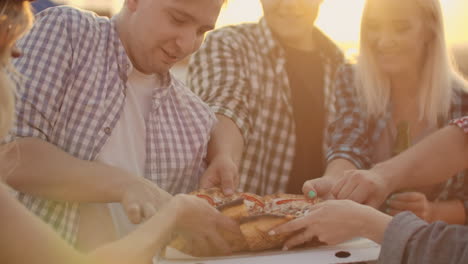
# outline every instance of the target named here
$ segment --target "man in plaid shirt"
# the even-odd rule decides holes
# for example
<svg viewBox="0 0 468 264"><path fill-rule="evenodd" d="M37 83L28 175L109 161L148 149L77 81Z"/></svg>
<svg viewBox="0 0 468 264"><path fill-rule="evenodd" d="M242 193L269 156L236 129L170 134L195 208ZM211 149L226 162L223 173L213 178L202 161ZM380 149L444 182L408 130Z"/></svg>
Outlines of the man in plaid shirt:
<svg viewBox="0 0 468 264"><path fill-rule="evenodd" d="M219 123L212 136L208 151L209 166L201 186L207 187L221 183L227 193L240 182L240 189L259 194L267 194L279 191L301 193L301 188L304 181L321 176L323 172L323 134L325 129L327 116L331 111L327 107L333 105L331 86L333 75L336 69L343 61L343 54L327 37L314 26L321 0L261 0L265 15L259 23L237 25L218 30L209 34L203 46L190 60L187 85L216 111Z"/></svg>
<svg viewBox="0 0 468 264"><path fill-rule="evenodd" d="M169 72L172 65L198 49L206 31L213 29L223 1L218 0L180 1L126 0L121 12L111 20L83 11L67 7L51 8L39 14L32 30L19 44L25 54L14 65L24 77L19 80L17 100L17 121L14 133L18 140L20 163L10 184L20 192L19 199L30 209L55 228L70 243L76 242L78 228L91 227L88 235L94 231L105 233L113 231L105 220L113 220L120 236L129 231L129 225L140 223L155 213L175 193L187 192L197 188L201 176L206 167L204 163L210 134L216 119L208 107ZM216 236L215 231L205 227L195 227L207 241ZM90 204L86 203L118 203L119 208L107 208L107 204ZM84 215L102 217L85 219ZM114 239L111 233L104 239Z"/></svg>

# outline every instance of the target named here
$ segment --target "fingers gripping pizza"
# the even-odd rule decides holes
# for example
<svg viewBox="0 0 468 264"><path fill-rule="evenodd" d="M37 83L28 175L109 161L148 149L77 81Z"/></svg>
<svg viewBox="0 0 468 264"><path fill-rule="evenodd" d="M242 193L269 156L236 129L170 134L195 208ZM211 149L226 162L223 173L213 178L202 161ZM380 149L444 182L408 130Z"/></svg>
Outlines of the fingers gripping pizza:
<svg viewBox="0 0 468 264"><path fill-rule="evenodd" d="M284 194L279 194L269 195L262 197L254 194L237 192L231 196L225 196L219 188L211 188L195 191L190 194L203 199L219 210L223 214L231 218L239 223L243 238L226 233L222 234L224 238L231 246L233 252L246 251L246 250L255 251L277 248L281 247L284 243L292 234L282 234L271 236L267 233L273 228L299 217L306 215L313 205L319 202L319 199L309 199L302 195ZM185 253L195 256L202 256L199 252L195 252L188 242L178 236L169 246L177 249ZM319 244L317 240L310 245Z"/></svg>

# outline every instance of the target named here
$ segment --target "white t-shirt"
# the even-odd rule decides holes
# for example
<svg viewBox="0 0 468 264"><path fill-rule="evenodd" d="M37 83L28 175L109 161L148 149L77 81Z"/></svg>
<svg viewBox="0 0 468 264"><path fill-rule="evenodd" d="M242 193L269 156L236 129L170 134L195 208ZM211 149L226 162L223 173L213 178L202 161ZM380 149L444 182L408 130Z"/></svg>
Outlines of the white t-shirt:
<svg viewBox="0 0 468 264"><path fill-rule="evenodd" d="M110 137L97 157L97 161L116 167L123 169L135 175L144 176L145 169L146 149L146 121L151 111L152 103L152 96L155 89L161 89L161 85L159 79L156 75L146 75L134 69L128 79L125 104L119 120L114 129ZM97 246L102 243L106 243L116 239L116 236L121 237L133 230L135 226L128 219L120 203L112 203L110 204L99 204L83 205L80 209L80 233L84 243L90 243ZM108 236L113 231L114 233L113 237ZM108 230L114 226L115 230ZM108 222L113 221L113 224Z"/></svg>

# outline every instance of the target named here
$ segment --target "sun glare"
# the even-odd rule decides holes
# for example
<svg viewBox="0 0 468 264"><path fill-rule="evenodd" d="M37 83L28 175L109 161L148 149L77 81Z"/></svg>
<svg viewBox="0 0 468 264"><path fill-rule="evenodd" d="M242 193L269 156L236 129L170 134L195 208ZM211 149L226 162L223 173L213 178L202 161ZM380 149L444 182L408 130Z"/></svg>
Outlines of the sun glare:
<svg viewBox="0 0 468 264"><path fill-rule="evenodd" d="M324 0L317 22L317 26L334 40L345 50L346 54L351 55L357 52L361 14L365 0ZM468 0L440 0L444 11L448 41L452 44L463 43L468 43L468 15ZM217 27L248 22L256 22L262 17L262 10L260 0L229 0L227 4L223 9L218 20ZM95 4L104 2L106 1L86 0L74 0L68 2L77 5L80 3L88 5L91 3ZM105 0L113 2L112 11L117 12L121 6L124 0Z"/></svg>
<svg viewBox="0 0 468 264"><path fill-rule="evenodd" d="M317 26L328 35L337 42L340 47L344 49L348 56L352 56L357 50L359 35L359 31L361 16L365 0L325 0L322 5L320 14L317 20ZM468 42L468 19L466 15L468 12L468 0L440 0L443 8L446 24L447 36L450 43ZM217 25L218 28L227 25L258 21L262 14L262 10L260 0L230 0L220 15Z"/></svg>

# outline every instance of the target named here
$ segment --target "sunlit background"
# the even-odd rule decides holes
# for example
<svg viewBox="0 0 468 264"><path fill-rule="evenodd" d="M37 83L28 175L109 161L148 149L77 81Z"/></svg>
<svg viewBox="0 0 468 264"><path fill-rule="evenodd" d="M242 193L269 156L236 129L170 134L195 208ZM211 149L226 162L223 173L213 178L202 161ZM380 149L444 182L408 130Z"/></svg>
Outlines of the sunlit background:
<svg viewBox="0 0 468 264"><path fill-rule="evenodd" d="M334 40L343 50L348 57L354 56L357 53L360 21L360 17L365 0L325 0L322 6L317 22L318 27ZM468 0L440 0L442 4L445 16L446 28L448 40L451 45L462 46L461 44L468 46ZM262 14L262 10L260 0L229 0L219 17L217 27L221 27L227 25L258 21ZM100 10L105 13L112 14L118 12L122 5L124 0L58 0L55 2L60 2L65 3L79 7L95 10Z"/></svg>
<svg viewBox="0 0 468 264"><path fill-rule="evenodd" d="M317 25L327 34L344 48L356 46L359 34L360 15L362 11L364 0L325 0L322 6ZM443 6L446 20L447 34L450 42L455 43L468 42L468 0L440 0ZM244 22L256 22L262 15L260 0L229 0L227 5L220 15L218 22L218 27L231 24L236 24ZM124 0L61 0L69 4L84 8L107 10L111 13L116 13L121 7Z"/></svg>

